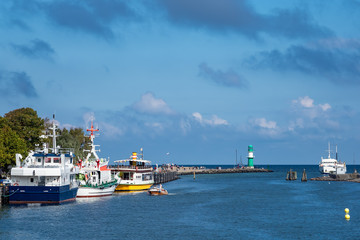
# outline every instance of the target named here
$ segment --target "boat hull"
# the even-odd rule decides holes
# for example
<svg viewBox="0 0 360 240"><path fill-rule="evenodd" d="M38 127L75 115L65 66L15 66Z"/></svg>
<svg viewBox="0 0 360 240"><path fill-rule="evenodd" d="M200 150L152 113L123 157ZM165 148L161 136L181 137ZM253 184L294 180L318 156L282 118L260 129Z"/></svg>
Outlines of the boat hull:
<svg viewBox="0 0 360 240"><path fill-rule="evenodd" d="M68 184L64 186L9 186L9 204L26 204L30 203L51 204L60 204L75 201L78 188L70 188Z"/></svg>
<svg viewBox="0 0 360 240"><path fill-rule="evenodd" d="M103 188L87 187L79 187L79 189L77 195L78 198L82 198L97 197L111 196L115 190L116 185L111 185L113 186Z"/></svg>
<svg viewBox="0 0 360 240"><path fill-rule="evenodd" d="M150 189L150 187L154 184L150 183L152 184L120 184L116 187L115 191L141 191Z"/></svg>
<svg viewBox="0 0 360 240"><path fill-rule="evenodd" d="M167 189L166 191L165 189L160 190L156 189L152 189L148 191L150 195L168 195Z"/></svg>

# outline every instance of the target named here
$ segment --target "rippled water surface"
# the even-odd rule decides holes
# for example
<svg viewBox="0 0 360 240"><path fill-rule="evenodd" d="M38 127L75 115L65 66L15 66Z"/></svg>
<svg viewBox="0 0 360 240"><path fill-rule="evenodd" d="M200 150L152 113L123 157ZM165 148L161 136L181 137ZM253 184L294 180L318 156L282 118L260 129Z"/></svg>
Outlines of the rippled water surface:
<svg viewBox="0 0 360 240"><path fill-rule="evenodd" d="M119 194L98 199L78 199L73 203L55 206L40 206L36 205L17 207L6 206L0 209L0 239L189 239L360 239L360 183L337 182L295 181L291 182L285 181L286 172L290 167L298 172L300 178L302 170L306 168L309 178L319 176L317 166L268 166L275 171L270 173L219 174L215 175L197 175L195 180L191 176L182 176L180 180L163 184L170 194L166 196L149 196L146 192ZM351 221L344 220L344 208L350 208ZM354 170L348 165L348 173Z"/></svg>

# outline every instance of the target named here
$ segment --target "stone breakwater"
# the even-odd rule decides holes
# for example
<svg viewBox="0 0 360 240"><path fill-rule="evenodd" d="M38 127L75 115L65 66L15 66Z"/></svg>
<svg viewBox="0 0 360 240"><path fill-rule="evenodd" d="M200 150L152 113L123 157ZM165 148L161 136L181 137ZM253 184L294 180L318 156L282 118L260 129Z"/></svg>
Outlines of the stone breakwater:
<svg viewBox="0 0 360 240"><path fill-rule="evenodd" d="M309 180L316 181L340 181L355 182L360 183L360 174L358 173L349 173L347 174L329 174L329 176L324 176L320 177L312 178Z"/></svg>
<svg viewBox="0 0 360 240"><path fill-rule="evenodd" d="M193 167L195 168L189 167L185 167L187 168L174 169L173 171L177 172L178 175L191 175L195 173L196 174L216 174L235 173L245 173L264 172L273 172L272 170L261 168L239 168L219 169L200 169Z"/></svg>

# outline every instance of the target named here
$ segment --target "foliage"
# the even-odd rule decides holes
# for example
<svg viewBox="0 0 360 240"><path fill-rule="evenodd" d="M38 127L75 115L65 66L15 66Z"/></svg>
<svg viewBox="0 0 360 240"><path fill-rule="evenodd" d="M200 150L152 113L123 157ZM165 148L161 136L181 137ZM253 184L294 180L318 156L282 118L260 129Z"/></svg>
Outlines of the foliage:
<svg viewBox="0 0 360 240"><path fill-rule="evenodd" d="M0 122L2 122L0 130L0 168L6 171L7 171L9 166L14 165L15 165L16 160L15 159L15 154L18 153L22 154L24 156L28 155L27 154L27 148L26 144L24 140L18 136L18 134L14 131L7 125L3 125L4 121L0 119Z"/></svg>
<svg viewBox="0 0 360 240"><path fill-rule="evenodd" d="M57 139L57 144L61 146L63 148L73 148L77 159L84 159L86 155L86 154L83 149L89 149L89 138L85 136L84 131L80 128L72 128L69 130L65 128L61 129L63 130L59 130L60 135Z"/></svg>
<svg viewBox="0 0 360 240"><path fill-rule="evenodd" d="M13 131L15 131L19 137L26 141L27 149L34 149L35 144L41 144L41 140L40 137L44 130L44 120L38 116L36 111L31 108L22 108L18 109L6 113L4 117L7 121L7 123Z"/></svg>
<svg viewBox="0 0 360 240"><path fill-rule="evenodd" d="M25 158L30 150L34 150L37 144L47 143L52 148L52 138L41 138L40 136L45 134L49 135L51 133L44 130L52 126L52 122L47 118L43 119L38 116L36 111L30 108L21 108L8 112L2 118L0 115L0 169L8 172L8 167L16 164L15 155L17 153L21 153ZM65 128L57 130L57 145L63 148L70 148L74 149L74 153L77 158L85 159L86 154L83 149L89 149L89 138L85 136L84 131L80 128L72 128L69 130Z"/></svg>

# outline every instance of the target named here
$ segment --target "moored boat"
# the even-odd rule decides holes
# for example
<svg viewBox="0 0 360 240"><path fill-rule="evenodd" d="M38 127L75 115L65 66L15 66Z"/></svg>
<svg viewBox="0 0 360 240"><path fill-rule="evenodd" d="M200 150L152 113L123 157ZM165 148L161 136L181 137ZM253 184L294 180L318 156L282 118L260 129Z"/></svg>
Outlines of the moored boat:
<svg viewBox="0 0 360 240"><path fill-rule="evenodd" d="M321 157L321 161L319 164L319 169L320 173L325 174L345 174L347 170L346 167L346 163L338 160L337 145L336 148L336 155L335 159L331 157L330 143L329 142L328 149L328 157L326 158Z"/></svg>
<svg viewBox="0 0 360 240"><path fill-rule="evenodd" d="M59 204L75 200L78 189L78 184L76 180L76 175L78 172L78 168L73 164L74 156L72 149L65 149L61 148L56 145L56 127L54 119L51 127L52 135L48 135L53 138L53 148L48 148L46 144L44 144L42 149L38 148L30 152L28 156L21 162L22 157L20 154L16 154L16 167L11 168L11 177L12 183L9 189L9 204L27 204L31 203L50 204Z"/></svg>
<svg viewBox="0 0 360 240"><path fill-rule="evenodd" d="M151 195L168 195L168 191L162 187L161 183L159 186L160 187L153 187L147 192Z"/></svg>
<svg viewBox="0 0 360 240"><path fill-rule="evenodd" d="M119 179L120 177L119 183L115 190L116 191L139 191L148 190L154 184L153 175L153 169L150 161L143 159L143 154L141 154L141 158L138 158L137 153L133 152L131 157L128 159L114 161L118 164L114 170L118 173Z"/></svg>
<svg viewBox="0 0 360 240"><path fill-rule="evenodd" d="M79 189L77 195L78 198L94 197L98 197L109 196L113 194L118 183L118 180L111 175L111 171L108 167L108 160L103 158L99 158L97 152L101 150L94 147L99 146L94 144L94 139L95 137L94 132L99 130L94 128L91 122L91 128L86 130L91 132L90 137L91 142L90 143L91 148L84 161L79 160L80 172L78 176L80 183Z"/></svg>

